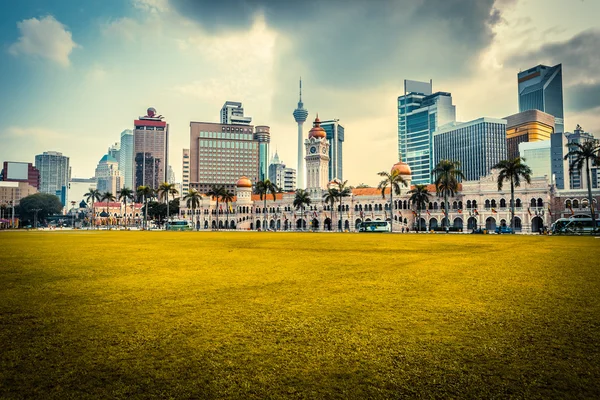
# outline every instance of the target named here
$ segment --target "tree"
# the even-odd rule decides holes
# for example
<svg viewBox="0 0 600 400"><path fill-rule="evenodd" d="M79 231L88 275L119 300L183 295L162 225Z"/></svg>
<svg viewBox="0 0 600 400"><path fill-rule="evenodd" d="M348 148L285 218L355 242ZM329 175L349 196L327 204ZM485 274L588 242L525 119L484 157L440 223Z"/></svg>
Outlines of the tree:
<svg viewBox="0 0 600 400"><path fill-rule="evenodd" d="M441 160L436 166L432 172L432 175L435 179L434 183L436 188L436 194L439 196L443 196L444 200L444 208L446 232L448 232L449 219L448 214L449 203L448 202L448 196L454 196L458 191L460 179L465 179L463 172L460 169L460 161L445 160Z"/></svg>
<svg viewBox="0 0 600 400"><path fill-rule="evenodd" d="M429 193L426 185L422 185L418 184L412 189L407 193L411 195L409 200L413 205L417 205L418 216L418 220L417 231L420 231L421 219L421 212L429 201Z"/></svg>
<svg viewBox="0 0 600 400"><path fill-rule="evenodd" d="M499 173L497 181L498 187L498 191L501 191L503 186L504 181L510 181L511 193L511 231L514 235L514 212L515 208L514 199L514 188L520 186L521 178L525 180L527 183L531 183L531 178L532 170L527 166L521 162L526 160L523 158L517 157L509 160L502 160L492 167L492 169L498 169Z"/></svg>
<svg viewBox="0 0 600 400"><path fill-rule="evenodd" d="M37 212L37 220L39 221L44 220L51 215L60 213L63 209L63 205L58 197L54 195L43 193L35 193L21 199L19 203L19 210L21 217L30 221L35 218Z"/></svg>
<svg viewBox="0 0 600 400"><path fill-rule="evenodd" d="M596 228L596 223L595 212L593 204L592 189L590 174L590 166L594 161L599 166L598 161L600 161L600 141L596 140L589 140L582 143L573 143L567 144L569 151L564 158L566 160L572 157L572 161L569 167L569 172L577 171L582 172L583 166L585 164L587 184L588 194L588 199L590 206L593 230L592 232L594 232Z"/></svg>
<svg viewBox="0 0 600 400"><path fill-rule="evenodd" d="M407 186L407 183L397 170L393 170L389 173L384 171L378 173L378 175L385 178L378 184L377 189L381 191L382 197L385 200L385 192L388 186L390 187L390 213L393 209L393 194L400 195L401 191L400 185ZM393 216L391 216L390 221L391 232L393 232Z"/></svg>
<svg viewBox="0 0 600 400"><path fill-rule="evenodd" d="M333 215L334 203L337 202L337 199L339 195L338 189L332 187L328 187L326 192L324 193L323 197L323 201L326 203L330 203L331 209L332 220L331 224L333 224ZM339 211L338 214L339 216Z"/></svg>
<svg viewBox="0 0 600 400"><path fill-rule="evenodd" d="M89 191L83 196L85 197L87 202L91 202L92 210L92 226L95 227L95 202L100 202L102 197L101 193L96 189L94 189L90 188Z"/></svg>
<svg viewBox="0 0 600 400"><path fill-rule="evenodd" d="M311 204L311 200L309 196L308 192L302 189L297 189L295 193L295 197L293 202L293 206L297 209L301 209L301 226L304 227L302 224L304 223L304 212L305 206L309 206Z"/></svg>
<svg viewBox="0 0 600 400"><path fill-rule="evenodd" d="M144 229L147 229L148 206L148 200L155 196L155 191L148 186L139 186L136 192L138 197L138 201L142 201L144 204Z"/></svg>
<svg viewBox="0 0 600 400"><path fill-rule="evenodd" d="M255 189L256 194L259 194L260 200L264 200L263 212L264 215L262 220L266 221L266 199L269 193L272 195L274 202L276 199L276 195L279 191L279 188L273 183L269 179L265 179L265 180L257 182Z"/></svg>
<svg viewBox="0 0 600 400"><path fill-rule="evenodd" d="M167 205L167 219L168 221L170 215L169 210L169 198L172 194L173 197L178 194L178 192L174 184L166 182L164 182L159 186L158 191L159 199L164 200L166 200L165 201Z"/></svg>
<svg viewBox="0 0 600 400"><path fill-rule="evenodd" d="M226 191L226 190L223 186L219 186L213 185L209 191L206 194L211 197L216 199L216 212L217 218L216 225L218 231L219 225L219 199L223 196Z"/></svg>
<svg viewBox="0 0 600 400"><path fill-rule="evenodd" d="M109 225L110 219L110 214L108 210L109 206L109 202L115 201L117 199L116 198L112 193L107 191L102 194L101 201L106 201L106 207L107 221L107 225Z"/></svg>
<svg viewBox="0 0 600 400"><path fill-rule="evenodd" d="M133 201L134 197L134 195L133 191L129 188L125 187L119 191L118 192L119 199L124 202L125 211L125 215L124 219L125 227L127 227L127 203L128 199ZM134 213L132 209L132 214Z"/></svg>
<svg viewBox="0 0 600 400"><path fill-rule="evenodd" d="M229 227L229 221L228 216L229 218L229 212L230 202L232 202L234 198L234 194L231 192L227 190L225 190L222 195L222 201L226 203L226 224L225 226L227 230Z"/></svg>
<svg viewBox="0 0 600 400"><path fill-rule="evenodd" d="M187 207L192 209L192 212L194 223L195 228L197 224L195 211L198 207L200 204L202 199L201 195L197 190L193 189L189 189L188 193L183 198L186 202Z"/></svg>

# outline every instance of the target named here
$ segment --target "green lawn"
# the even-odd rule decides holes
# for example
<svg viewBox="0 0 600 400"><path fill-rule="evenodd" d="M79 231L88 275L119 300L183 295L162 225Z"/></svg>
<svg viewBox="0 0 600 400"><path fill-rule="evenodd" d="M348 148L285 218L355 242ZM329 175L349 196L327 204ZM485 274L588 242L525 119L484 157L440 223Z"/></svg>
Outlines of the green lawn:
<svg viewBox="0 0 600 400"><path fill-rule="evenodd" d="M356 398L596 398L600 396L600 240L589 237L438 235L146 232L18 232L0 234L0 398L62 399L99 398Z"/></svg>

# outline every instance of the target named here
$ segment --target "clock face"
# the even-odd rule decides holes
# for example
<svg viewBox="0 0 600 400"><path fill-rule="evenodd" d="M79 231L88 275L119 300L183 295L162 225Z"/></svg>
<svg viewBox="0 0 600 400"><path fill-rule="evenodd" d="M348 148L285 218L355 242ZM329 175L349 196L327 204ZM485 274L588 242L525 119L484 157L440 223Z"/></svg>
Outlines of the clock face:
<svg viewBox="0 0 600 400"><path fill-rule="evenodd" d="M313 147L310 148L310 153L312 154L316 153L317 149L317 148L313 146Z"/></svg>
<svg viewBox="0 0 600 400"><path fill-rule="evenodd" d="M327 149L325 148L323 148L322 151L323 154L327 154Z"/></svg>

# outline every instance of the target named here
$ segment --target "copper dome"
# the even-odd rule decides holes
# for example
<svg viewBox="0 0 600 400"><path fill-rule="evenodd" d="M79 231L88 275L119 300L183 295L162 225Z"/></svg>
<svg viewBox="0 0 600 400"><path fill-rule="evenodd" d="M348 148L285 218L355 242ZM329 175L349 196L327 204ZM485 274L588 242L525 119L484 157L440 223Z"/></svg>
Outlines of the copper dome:
<svg viewBox="0 0 600 400"><path fill-rule="evenodd" d="M411 176L412 174L411 170L408 164L401 161L397 162L399 163L394 164L394 165L391 170L391 172L396 171L401 175L406 175Z"/></svg>
<svg viewBox="0 0 600 400"><path fill-rule="evenodd" d="M326 137L326 133L324 129L320 126L320 120L317 115L316 119L315 119L313 128L309 131L309 136L308 134L309 139L315 137L313 138L321 139Z"/></svg>
<svg viewBox="0 0 600 400"><path fill-rule="evenodd" d="M244 176L237 181L236 186L242 188L250 188L252 187L252 183L249 178L248 178Z"/></svg>

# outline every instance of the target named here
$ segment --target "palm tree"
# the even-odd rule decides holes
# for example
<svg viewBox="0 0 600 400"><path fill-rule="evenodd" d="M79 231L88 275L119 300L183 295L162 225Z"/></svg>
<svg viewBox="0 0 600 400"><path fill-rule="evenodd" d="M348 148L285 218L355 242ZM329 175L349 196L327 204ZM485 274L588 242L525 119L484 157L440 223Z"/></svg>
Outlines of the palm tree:
<svg viewBox="0 0 600 400"><path fill-rule="evenodd" d="M449 206L448 199L449 196L455 196L456 192L458 192L459 184L459 179L466 179L463 173L460 169L460 161L445 160L441 160L436 166L432 172L432 175L435 179L434 183L436 188L436 193L438 196L442 195L444 199L444 209L446 232L448 232L449 219L448 214L448 210Z"/></svg>
<svg viewBox="0 0 600 400"><path fill-rule="evenodd" d="M139 201L141 200L144 204L145 208L144 209L144 229L147 229L148 202L149 199L154 197L155 193L154 189L153 189L148 186L139 186L136 192L138 197L138 201Z"/></svg>
<svg viewBox="0 0 600 400"><path fill-rule="evenodd" d="M104 192L102 195L101 201L106 201L106 213L108 214L107 219L107 225L109 224L110 220L110 213L108 212L109 206L109 202L117 200L116 199L116 198L112 193L107 191L108 192Z"/></svg>
<svg viewBox="0 0 600 400"><path fill-rule="evenodd" d="M532 170L526 165L521 162L526 160L523 158L518 157L508 160L502 160L492 167L492 169L497 169L499 172L497 183L498 183L498 191L501 191L503 186L504 181L510 181L511 189L511 230L514 235L514 212L515 208L514 199L514 188L520 186L521 178L525 180L527 183L531 183L531 178Z"/></svg>
<svg viewBox="0 0 600 400"><path fill-rule="evenodd" d="M392 170L391 173L384 171L378 173L378 175L385 178L378 184L377 189L381 191L383 199L385 199L385 192L387 187L390 186L390 211L393 210L393 194L401 195L400 184L407 186L407 183L400 173L396 170ZM393 232L393 215L390 219L391 232Z"/></svg>
<svg viewBox="0 0 600 400"><path fill-rule="evenodd" d="M201 195L197 190L193 189L189 189L188 193L182 198L187 201L186 202L187 207L192 209L192 213L194 222L194 226L196 227L196 218L195 209L200 205L201 201Z"/></svg>
<svg viewBox="0 0 600 400"><path fill-rule="evenodd" d="M130 189L125 187L119 191L118 192L119 199L123 201L124 202L125 210L125 216L124 220L125 224L125 227L127 227L127 201L129 200L133 200L134 196L133 191Z"/></svg>
<svg viewBox="0 0 600 400"><path fill-rule="evenodd" d="M234 193L231 192L227 190L225 190L222 195L222 199L226 204L226 224L225 226L227 230L229 227L229 223L228 219L229 213L229 203L233 201L234 197Z"/></svg>
<svg viewBox="0 0 600 400"><path fill-rule="evenodd" d="M346 180L342 182L340 181L339 180L337 184L338 188L338 196L340 203L340 212L342 212L343 204L343 198L351 196L352 192L350 186L347 185L348 181ZM341 222L338 224L340 227L340 231L342 230L342 226ZM341 221L341 217L340 216L340 221Z"/></svg>
<svg viewBox="0 0 600 400"><path fill-rule="evenodd" d="M297 209L301 209L301 220L303 223L304 219L304 212L305 206L309 206L311 204L311 200L309 196L308 192L303 189L297 189L295 193L295 197L293 202L293 206ZM301 225L302 227L302 222Z"/></svg>
<svg viewBox="0 0 600 400"><path fill-rule="evenodd" d="M264 179L266 180L256 182L255 193L260 195L260 199L264 201L263 208L263 221L266 221L266 199L269 193L272 195L274 201L276 201L276 195L279 191L279 188L273 183L268 179Z"/></svg>
<svg viewBox="0 0 600 400"><path fill-rule="evenodd" d="M213 185L210 190L206 193L207 195L215 198L216 200L216 211L217 219L216 223L217 231L219 228L219 199L223 196L226 191L226 189L222 186L217 186Z"/></svg>
<svg viewBox="0 0 600 400"><path fill-rule="evenodd" d="M100 202L102 197L101 193L96 189L94 189L90 188L89 191L83 196L85 197L87 202L91 202L92 208L92 226L95 227L95 202Z"/></svg>
<svg viewBox="0 0 600 400"><path fill-rule="evenodd" d="M323 201L326 203L330 203L331 209L332 220L331 224L333 225L333 215L334 203L337 202L337 199L339 195L338 189L332 187L328 187L327 191L324 193L323 197ZM338 214L339 216L339 211Z"/></svg>
<svg viewBox="0 0 600 400"><path fill-rule="evenodd" d="M594 232L596 228L596 224L595 211L593 206L592 189L590 174L590 164L595 161L597 164L600 159L600 141L596 140L589 140L582 143L571 143L566 145L569 147L569 152L565 155L564 159L572 158L569 168L570 173L577 171L582 172L583 166L585 163L588 194L588 199L590 206L593 230L592 232Z"/></svg>
<svg viewBox="0 0 600 400"><path fill-rule="evenodd" d="M178 192L174 184L166 182L164 182L159 186L158 190L158 194L160 199L164 199L166 200L167 210L167 220L168 222L170 216L169 209L169 196L173 194L173 197L178 194Z"/></svg>
<svg viewBox="0 0 600 400"><path fill-rule="evenodd" d="M427 185L416 184L414 188L407 192L411 195L409 201L413 204L417 205L418 216L418 220L417 231L420 231L421 219L421 210L425 208L426 205L429 201L429 193L427 189Z"/></svg>

